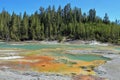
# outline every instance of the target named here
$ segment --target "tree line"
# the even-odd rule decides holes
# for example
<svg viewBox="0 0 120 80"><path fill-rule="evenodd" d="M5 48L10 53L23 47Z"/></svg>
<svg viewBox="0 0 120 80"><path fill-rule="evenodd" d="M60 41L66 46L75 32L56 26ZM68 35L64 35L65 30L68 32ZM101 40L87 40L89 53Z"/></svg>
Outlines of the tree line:
<svg viewBox="0 0 120 80"><path fill-rule="evenodd" d="M37 10L34 14L28 15L25 11L23 15L20 13L19 15L13 12L14 13L10 14L6 11L3 8L3 10L0 14L0 38L1 40L10 41L16 41L35 40L62 40L64 36L67 39L76 40L74 39L87 40L97 40L103 42L109 42L119 44L120 38L120 25L114 22L109 21L109 17L106 12L103 19L95 14L97 14L97 13L95 9L90 9L88 13L83 13L81 9L82 8L75 7L73 8L72 9L70 4L68 4L63 7L63 9L60 5L57 10L55 7L56 6L49 6L46 9L42 7L40 7L38 11Z"/></svg>

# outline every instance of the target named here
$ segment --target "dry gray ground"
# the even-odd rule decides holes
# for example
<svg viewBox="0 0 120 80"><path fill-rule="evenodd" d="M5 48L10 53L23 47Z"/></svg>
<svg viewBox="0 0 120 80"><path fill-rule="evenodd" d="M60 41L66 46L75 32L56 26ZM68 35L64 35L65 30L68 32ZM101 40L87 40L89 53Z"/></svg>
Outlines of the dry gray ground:
<svg viewBox="0 0 120 80"><path fill-rule="evenodd" d="M112 54L110 55L106 55L104 56L109 57L113 59L114 60L109 61L103 65L102 65L97 68L96 69L97 74L102 77L108 78L110 80L120 80L120 55L115 54L117 55Z"/></svg>
<svg viewBox="0 0 120 80"><path fill-rule="evenodd" d="M0 80L72 80L72 78L68 76L64 76L55 74L47 74L43 73L29 72L19 72L6 69L2 69L1 71L0 69Z"/></svg>

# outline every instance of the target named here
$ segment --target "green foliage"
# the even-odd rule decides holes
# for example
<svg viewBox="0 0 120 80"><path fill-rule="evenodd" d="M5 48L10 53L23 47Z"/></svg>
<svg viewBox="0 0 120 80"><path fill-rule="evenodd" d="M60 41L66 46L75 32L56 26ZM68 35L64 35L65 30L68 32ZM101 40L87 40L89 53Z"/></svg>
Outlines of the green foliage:
<svg viewBox="0 0 120 80"><path fill-rule="evenodd" d="M29 23L29 18L27 14L26 15L26 11L23 16L23 20L21 21L20 30L20 36L21 34L20 39L23 40L27 40L28 38L28 29L29 25L28 21Z"/></svg>
<svg viewBox="0 0 120 80"><path fill-rule="evenodd" d="M58 42L62 42L63 41L63 37L61 35L58 35L57 39L58 37Z"/></svg>
<svg viewBox="0 0 120 80"><path fill-rule="evenodd" d="M103 21L106 25L107 24L111 21L109 21L109 18L106 12L103 20Z"/></svg>
<svg viewBox="0 0 120 80"><path fill-rule="evenodd" d="M89 11L88 20L94 22L95 22L96 16L96 10L94 9L90 9Z"/></svg>
<svg viewBox="0 0 120 80"><path fill-rule="evenodd" d="M7 11L3 10L0 14L0 39L8 41L9 40L19 41L19 40L23 41L26 40L58 40L60 43L63 39L63 37L66 37L66 39L72 39L91 40L97 40L103 42L109 42L111 43L120 44L120 26L118 23L118 21L114 22L110 22L109 17L106 12L103 19L98 16L96 16L96 12L97 13L95 9L90 9L88 13L88 16L86 13L82 13L82 12L81 8L76 8L78 7L73 8L72 9L70 4L68 4L62 9L60 5L57 10L56 8L55 10L55 6L49 6L49 7L45 9L42 7L40 7L39 12L37 11L33 14L28 16L26 12L24 12L23 16L20 14L18 15L13 12L11 16Z"/></svg>

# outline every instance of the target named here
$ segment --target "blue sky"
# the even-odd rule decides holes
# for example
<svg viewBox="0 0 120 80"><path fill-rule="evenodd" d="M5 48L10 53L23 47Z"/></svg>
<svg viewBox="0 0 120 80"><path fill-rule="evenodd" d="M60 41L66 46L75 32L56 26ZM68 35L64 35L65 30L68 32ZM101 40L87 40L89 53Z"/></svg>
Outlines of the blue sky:
<svg viewBox="0 0 120 80"><path fill-rule="evenodd" d="M81 8L82 10L82 12L86 12L86 13L90 10L88 9L95 8L97 12L97 15L103 18L105 13L108 13L110 20L114 21L116 19L120 19L120 0L0 0L0 12L1 12L3 8L9 12L10 13L14 12L13 11L18 14L21 12L22 14L25 10L28 14L31 14L35 12L35 11L39 9L40 6L42 6L46 8L49 6L47 5L55 5L57 8L60 4L63 7L64 6L68 3L72 4L71 5L71 7L76 7L74 6Z"/></svg>

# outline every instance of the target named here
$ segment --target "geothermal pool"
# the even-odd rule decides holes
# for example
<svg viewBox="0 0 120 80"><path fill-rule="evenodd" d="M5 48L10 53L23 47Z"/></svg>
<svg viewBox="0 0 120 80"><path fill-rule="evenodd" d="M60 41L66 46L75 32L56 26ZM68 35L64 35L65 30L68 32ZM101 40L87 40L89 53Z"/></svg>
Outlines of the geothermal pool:
<svg viewBox="0 0 120 80"><path fill-rule="evenodd" d="M83 51L90 50L101 49L105 49L106 47L103 48L103 46L96 46L80 44L49 44L31 43L8 43L2 42L4 43L0 43L0 59L1 59L0 63L0 67L4 66L8 67L12 69L19 70L29 70L41 72L52 73L70 74L90 74L95 75L93 68L105 63L106 61L110 60L110 59L99 54L95 54L91 53L85 54L80 52L76 53L77 52L73 53L67 51L70 50L85 50ZM17 53L15 54L9 55L9 53ZM17 56L18 58L15 57Z"/></svg>

